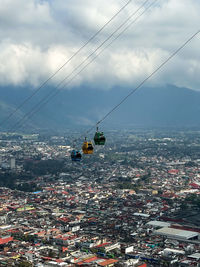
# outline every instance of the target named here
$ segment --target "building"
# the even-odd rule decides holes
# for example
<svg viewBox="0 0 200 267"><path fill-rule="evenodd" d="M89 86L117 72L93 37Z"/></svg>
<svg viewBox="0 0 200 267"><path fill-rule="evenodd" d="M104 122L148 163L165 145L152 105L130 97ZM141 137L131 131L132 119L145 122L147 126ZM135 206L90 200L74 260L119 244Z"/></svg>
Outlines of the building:
<svg viewBox="0 0 200 267"><path fill-rule="evenodd" d="M167 238L170 238L180 240L197 240L199 236L199 232L189 231L177 229L165 227L158 230L154 231L154 234L163 236Z"/></svg>
<svg viewBox="0 0 200 267"><path fill-rule="evenodd" d="M15 169L16 167L15 158L11 158L10 161L10 167L11 169Z"/></svg>

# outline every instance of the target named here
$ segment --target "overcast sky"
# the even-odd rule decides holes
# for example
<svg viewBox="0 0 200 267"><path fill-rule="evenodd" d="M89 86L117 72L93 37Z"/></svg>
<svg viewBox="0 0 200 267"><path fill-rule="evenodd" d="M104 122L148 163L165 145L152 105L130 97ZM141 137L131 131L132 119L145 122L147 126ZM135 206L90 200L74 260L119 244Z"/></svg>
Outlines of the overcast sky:
<svg viewBox="0 0 200 267"><path fill-rule="evenodd" d="M8 85L36 87L51 75L68 59L118 11L128 0L29 0L1 0L0 9L0 86ZM88 84L93 87L105 89L118 85L137 85L176 49L200 28L200 0L158 0L152 7L118 39L79 75L73 81L70 85L71 88L76 85ZM146 85L169 84L196 89L200 89L200 35L199 35L185 48ZM118 27L145 1L141 0L133 0L124 11L110 24L77 56L50 82L56 84L68 75ZM141 13L137 13L133 18L137 17ZM148 5L153 0L149 0Z"/></svg>

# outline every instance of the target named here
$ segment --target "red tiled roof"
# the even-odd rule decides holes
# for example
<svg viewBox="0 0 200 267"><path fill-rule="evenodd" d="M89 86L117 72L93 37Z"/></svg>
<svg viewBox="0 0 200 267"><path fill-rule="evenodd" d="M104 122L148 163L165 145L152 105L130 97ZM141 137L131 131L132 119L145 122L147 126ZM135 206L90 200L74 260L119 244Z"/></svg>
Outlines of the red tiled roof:
<svg viewBox="0 0 200 267"><path fill-rule="evenodd" d="M5 244L11 241L13 241L13 237L9 237L7 238L0 238L0 245Z"/></svg>
<svg viewBox="0 0 200 267"><path fill-rule="evenodd" d="M107 260L106 260L102 262L98 263L98 265L102 266L106 266L110 264L118 262L118 260L113 259L109 259Z"/></svg>
<svg viewBox="0 0 200 267"><path fill-rule="evenodd" d="M52 258L50 257L44 257L46 256L42 257L42 259L47 260L52 260Z"/></svg>
<svg viewBox="0 0 200 267"><path fill-rule="evenodd" d="M14 233L21 232L17 229L9 229L11 230L7 230L7 232Z"/></svg>
<svg viewBox="0 0 200 267"><path fill-rule="evenodd" d="M180 171L176 169L172 169L168 171L168 173L172 174L176 174Z"/></svg>
<svg viewBox="0 0 200 267"><path fill-rule="evenodd" d="M99 245L95 246L96 247L103 247L112 243L108 242L105 242L107 243L103 243Z"/></svg>
<svg viewBox="0 0 200 267"><path fill-rule="evenodd" d="M46 231L42 231L40 232L34 234L36 235L40 235L46 233Z"/></svg>
<svg viewBox="0 0 200 267"><path fill-rule="evenodd" d="M60 263L64 262L64 261L60 259L56 259L56 262Z"/></svg>
<svg viewBox="0 0 200 267"><path fill-rule="evenodd" d="M200 189L200 185L196 183L190 183L189 185L194 188L196 189Z"/></svg>
<svg viewBox="0 0 200 267"><path fill-rule="evenodd" d="M69 222L71 220L69 218L65 217L61 218L58 220L65 222Z"/></svg>
<svg viewBox="0 0 200 267"><path fill-rule="evenodd" d="M85 260L84 262L87 263L94 261L98 259L97 256L92 257L90 258Z"/></svg>
<svg viewBox="0 0 200 267"><path fill-rule="evenodd" d="M66 247L62 247L62 252L64 252L68 250L68 248Z"/></svg>
<svg viewBox="0 0 200 267"><path fill-rule="evenodd" d="M81 265L85 263L89 263L98 259L95 255L94 257L91 257L85 260L81 261L75 264L80 265Z"/></svg>

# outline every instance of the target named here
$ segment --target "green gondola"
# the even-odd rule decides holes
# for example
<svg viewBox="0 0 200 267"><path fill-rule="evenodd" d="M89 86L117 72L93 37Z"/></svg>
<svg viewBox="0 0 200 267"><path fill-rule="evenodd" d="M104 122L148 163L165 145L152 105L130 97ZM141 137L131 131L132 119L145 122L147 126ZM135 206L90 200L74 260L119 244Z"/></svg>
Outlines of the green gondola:
<svg viewBox="0 0 200 267"><path fill-rule="evenodd" d="M103 132L99 132L98 129L97 127L97 129L94 137L94 141L95 145L104 145L106 140L106 139Z"/></svg>

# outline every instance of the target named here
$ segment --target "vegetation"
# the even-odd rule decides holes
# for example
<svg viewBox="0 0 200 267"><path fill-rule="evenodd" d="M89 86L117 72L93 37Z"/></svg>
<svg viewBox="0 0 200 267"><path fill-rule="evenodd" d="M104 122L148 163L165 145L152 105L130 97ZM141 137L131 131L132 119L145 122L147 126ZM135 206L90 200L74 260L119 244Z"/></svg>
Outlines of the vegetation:
<svg viewBox="0 0 200 267"><path fill-rule="evenodd" d="M34 182L26 182L34 179L34 176L30 174L29 175L24 173L16 173L5 171L7 172L0 172L0 186L5 187L7 187L14 190L15 189L22 191L29 192L39 191L41 188L37 186L38 185ZM21 182L18 182L19 181Z"/></svg>
<svg viewBox="0 0 200 267"><path fill-rule="evenodd" d="M29 262L27 261L23 261L21 262L16 266L21 267L30 267L33 265Z"/></svg>
<svg viewBox="0 0 200 267"><path fill-rule="evenodd" d="M200 207L200 196L195 194L189 194L185 199L184 205L187 206L188 202L189 203L193 205L198 207L199 209Z"/></svg>
<svg viewBox="0 0 200 267"><path fill-rule="evenodd" d="M64 168L64 161L58 160L42 160L38 161L27 161L24 165L25 171L28 172L29 172L35 175L57 174L57 173L62 172L62 171Z"/></svg>
<svg viewBox="0 0 200 267"><path fill-rule="evenodd" d="M38 176L50 174L53 176L63 171L65 171L65 168L64 161L58 160L33 160L31 161L26 161L24 164L24 171L18 173L7 170L1 170L0 173L0 187L7 187L11 189L16 189L21 191L28 192L40 191L41 189L34 181Z"/></svg>

